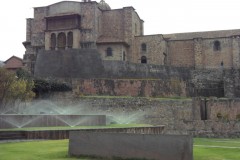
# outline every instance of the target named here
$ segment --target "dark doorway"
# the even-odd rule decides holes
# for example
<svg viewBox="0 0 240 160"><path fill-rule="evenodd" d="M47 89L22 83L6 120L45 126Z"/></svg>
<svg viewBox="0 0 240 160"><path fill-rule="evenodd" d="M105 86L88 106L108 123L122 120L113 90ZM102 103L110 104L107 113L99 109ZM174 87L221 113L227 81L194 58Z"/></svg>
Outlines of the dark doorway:
<svg viewBox="0 0 240 160"><path fill-rule="evenodd" d="M141 59L141 63L147 63L147 59L146 56L142 56Z"/></svg>
<svg viewBox="0 0 240 160"><path fill-rule="evenodd" d="M207 116L208 118L207 113L207 101L205 97L202 101L201 99L200 112L201 116L201 120L207 120Z"/></svg>
<svg viewBox="0 0 240 160"><path fill-rule="evenodd" d="M73 32L68 32L67 38L68 42L67 40L68 46L68 48L72 48L73 46Z"/></svg>
<svg viewBox="0 0 240 160"><path fill-rule="evenodd" d="M56 46L56 35L57 34L53 33L51 35L51 45L50 46L51 50L55 50Z"/></svg>

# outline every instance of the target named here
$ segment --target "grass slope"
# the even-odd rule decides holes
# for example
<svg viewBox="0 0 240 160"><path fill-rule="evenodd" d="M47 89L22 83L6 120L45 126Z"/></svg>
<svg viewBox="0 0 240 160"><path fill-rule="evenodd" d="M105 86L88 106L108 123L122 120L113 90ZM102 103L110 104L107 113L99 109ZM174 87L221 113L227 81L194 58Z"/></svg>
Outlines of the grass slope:
<svg viewBox="0 0 240 160"><path fill-rule="evenodd" d="M40 141L24 142L2 143L0 145L0 160L77 160L75 159L82 160L92 160L89 158L72 158L68 157L68 140L53 140L49 141ZM215 139L196 138L194 141L194 160L240 160L240 139Z"/></svg>

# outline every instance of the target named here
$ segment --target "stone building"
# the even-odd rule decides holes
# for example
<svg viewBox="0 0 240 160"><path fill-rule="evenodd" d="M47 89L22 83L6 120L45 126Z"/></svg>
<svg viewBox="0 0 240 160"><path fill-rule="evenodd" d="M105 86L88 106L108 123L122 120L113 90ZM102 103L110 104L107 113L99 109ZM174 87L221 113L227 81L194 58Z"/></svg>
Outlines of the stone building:
<svg viewBox="0 0 240 160"><path fill-rule="evenodd" d="M93 48L97 49L103 60L126 61L136 63L144 63L162 65L166 65L178 67L193 67L202 69L215 68L239 68L240 53L239 40L240 30L215 31L211 32L186 33L162 35L163 34L149 35L144 35L143 21L133 7L126 7L119 9L111 9L109 5L103 0L98 3L94 1L85 0L81 2L64 1L47 6L34 8L34 18L27 19L27 30L26 41L23 43L26 49L24 57L25 62L28 68L33 71L36 57L40 50L61 50L76 49Z"/></svg>
<svg viewBox="0 0 240 160"><path fill-rule="evenodd" d="M40 7L34 8L34 18L27 19L27 24L26 41L23 43L26 49L24 57L27 67L33 71L35 61L36 57L40 50L61 50L94 48L98 50L103 60L134 61L134 42L135 36L139 36L143 35L143 21L142 21L133 7L125 7L121 9L117 9L111 10L110 6L102 0L98 3L93 1L84 1L80 2L66 1L61 2L44 7Z"/></svg>
<svg viewBox="0 0 240 160"><path fill-rule="evenodd" d="M124 7L120 9L113 9L103 0L99 2L88 0L80 1L63 1L47 6L34 8L34 18L27 19L26 41L22 43L26 49L24 60L25 67L37 77L46 78L68 78L76 87L76 89L84 90L85 83L75 84L73 78L81 79L85 79L86 84L99 88L99 94L104 93L101 86L95 84L96 81L91 79L107 79L106 83L114 79L138 79L137 85L133 86L133 80L126 82L128 86L132 86L134 91L137 92L132 95L137 95L146 96L147 90L155 92L150 95L159 96L164 95L176 87L176 92L166 95L181 96L216 96L239 97L240 93L240 30L232 30L201 32L188 33L166 34L144 35L144 22L139 16L133 7ZM160 89L163 88L160 84L164 84L165 86L161 94L156 90L155 83L149 88L143 79L157 79L163 82L156 83ZM110 82L110 88L116 89L118 85L117 82ZM117 95L116 91L108 91L107 94ZM88 87L85 93L92 93ZM105 81L101 84L106 86Z"/></svg>

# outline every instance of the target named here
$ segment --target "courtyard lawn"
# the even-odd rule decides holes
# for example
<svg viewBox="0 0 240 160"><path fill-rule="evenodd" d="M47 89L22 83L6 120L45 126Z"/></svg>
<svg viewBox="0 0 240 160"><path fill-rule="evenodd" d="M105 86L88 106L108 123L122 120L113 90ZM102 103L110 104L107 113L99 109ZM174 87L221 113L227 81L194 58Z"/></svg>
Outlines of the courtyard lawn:
<svg viewBox="0 0 240 160"><path fill-rule="evenodd" d="M68 157L68 140L51 140L49 141L38 141L22 142L0 143L0 160L77 160L75 159L82 160L93 160L90 158L72 158ZM214 139L198 138L194 138L194 160L240 160L240 139Z"/></svg>
<svg viewBox="0 0 240 160"><path fill-rule="evenodd" d="M199 138L195 138L194 141L194 160L240 160L240 139L217 139Z"/></svg>
<svg viewBox="0 0 240 160"><path fill-rule="evenodd" d="M74 160L74 158L69 158L67 154L68 148L68 140L59 140L53 141L55 140L51 140L49 141L40 141L24 142L4 143L0 144L0 160Z"/></svg>

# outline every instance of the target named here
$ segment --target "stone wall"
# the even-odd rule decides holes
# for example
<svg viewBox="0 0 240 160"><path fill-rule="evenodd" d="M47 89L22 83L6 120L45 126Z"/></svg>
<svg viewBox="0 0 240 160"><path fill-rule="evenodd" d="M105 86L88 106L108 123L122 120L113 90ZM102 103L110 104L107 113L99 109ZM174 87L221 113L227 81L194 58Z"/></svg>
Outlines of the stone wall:
<svg viewBox="0 0 240 160"><path fill-rule="evenodd" d="M111 158L116 157L132 159L141 159L164 160L193 160L193 142L191 136L181 135L161 135L141 134L111 133L97 133L91 132L71 131L69 138L69 155L73 156L77 156L88 155L107 158Z"/></svg>
<svg viewBox="0 0 240 160"><path fill-rule="evenodd" d="M202 38L195 38L194 41L194 53L195 59L194 57L195 63L195 68L200 69L204 68L203 67L202 58L202 52L203 52L202 48L203 50L202 45Z"/></svg>
<svg viewBox="0 0 240 160"><path fill-rule="evenodd" d="M106 37L117 37L117 39L122 40L124 35L123 33L124 31L123 25L122 24L124 23L124 19L122 15L123 14L122 12L124 11L120 10L110 10L112 11L103 12L103 26L104 24L103 31L103 35Z"/></svg>
<svg viewBox="0 0 240 160"><path fill-rule="evenodd" d="M79 50L73 49L69 49L67 55L64 50L52 51L44 51L43 53L39 53L37 57L37 63L35 67L35 76L37 77L48 78L52 77L57 79L58 78L105 78L113 79L111 78L128 79L150 79L154 78L167 79L174 78L186 80L190 78L190 68L186 68L162 66L157 65L137 64L121 61L102 61L100 55L97 50L91 49L85 49Z"/></svg>
<svg viewBox="0 0 240 160"><path fill-rule="evenodd" d="M56 114L57 115L51 114L44 114L41 113L33 115L9 114L1 114L0 117L0 129L15 128L19 128L40 127L50 127L65 126L69 127L82 126L105 126L106 124L106 116L104 115L66 115L60 114L62 115Z"/></svg>
<svg viewBox="0 0 240 160"><path fill-rule="evenodd" d="M232 39L230 38L216 38L214 39L204 39L202 43L202 61L204 68L210 69L213 68L222 68L220 67L229 68L233 67L232 61L233 63L232 50ZM215 41L219 41L220 43L220 49L216 51L214 49L214 43ZM223 61L223 66L221 66L221 64Z"/></svg>
<svg viewBox="0 0 240 160"><path fill-rule="evenodd" d="M192 96L202 96L207 97L212 96L219 97L223 97L225 96L224 83L224 74L223 70L211 69L213 70L195 69L197 70L191 70L191 77L189 89L189 94Z"/></svg>
<svg viewBox="0 0 240 160"><path fill-rule="evenodd" d="M101 55L101 59L104 60L122 61L124 60L124 52L125 54L125 58L126 60L127 49L125 45L121 44L110 44L112 45L106 44L102 44L97 46L98 50ZM112 50L112 56L107 56L107 49L109 46Z"/></svg>
<svg viewBox="0 0 240 160"><path fill-rule="evenodd" d="M211 120L224 120L228 121L235 120L240 120L240 103L239 99L235 100L227 99L212 99L208 101L206 103L209 114L208 115Z"/></svg>
<svg viewBox="0 0 240 160"><path fill-rule="evenodd" d="M224 70L224 88L226 97L230 97L231 98L235 97L239 97L240 93L240 70L237 70L231 69L229 70Z"/></svg>
<svg viewBox="0 0 240 160"><path fill-rule="evenodd" d="M171 66L188 67L193 67L195 66L194 62L194 45L193 40L186 40L182 41L169 41L168 44L168 51L170 64Z"/></svg>
<svg viewBox="0 0 240 160"><path fill-rule="evenodd" d="M76 13L80 14L81 12L81 5L85 4L83 3L82 3L71 1L66 1L64 2L59 2L49 6L48 9L48 16L54 16L65 13L65 14L68 13Z"/></svg>
<svg viewBox="0 0 240 160"><path fill-rule="evenodd" d="M133 11L132 16L133 20L132 21L132 35L136 36L140 35L144 35L141 33L143 33L142 26L142 21L139 16L137 12Z"/></svg>
<svg viewBox="0 0 240 160"><path fill-rule="evenodd" d="M44 31L46 28L45 17L47 14L47 8L43 7L37 7L39 8L34 8L34 19L31 27L32 31L31 40L31 44L33 47L38 46L45 46L44 43L45 42L44 37Z"/></svg>
<svg viewBox="0 0 240 160"><path fill-rule="evenodd" d="M224 136L239 137L240 123L239 119L240 111L240 99L205 99L207 100L197 98L193 99L175 99L153 98L138 98L128 97L124 98L107 96L108 97L81 97L69 99L70 98L52 96L53 103L57 105L68 106L75 106L81 108L81 114L102 114L111 117L110 123L120 123L124 124L131 123L135 123L157 125L165 125L165 133L189 133L198 136L204 136L219 137ZM218 117L220 112L223 117Z"/></svg>
<svg viewBox="0 0 240 160"><path fill-rule="evenodd" d="M146 56L148 65L149 64L168 65L167 61L168 61L167 49L166 48L166 43L163 39L162 35L150 35L146 36L136 36L135 38L135 42L134 55L135 63L141 63L141 58L142 56ZM146 51L142 51L141 45L143 44L146 44Z"/></svg>
<svg viewBox="0 0 240 160"><path fill-rule="evenodd" d="M104 72L102 62L100 58L99 53L94 50L89 49L87 50L81 49L83 50L77 50L71 49L73 50L68 50L68 54L66 54L64 50L52 51L44 51L44 53L39 53L37 57L37 62L35 68L35 77L44 78L50 78L57 79L61 78L70 79L74 77L80 77L85 78L98 77Z"/></svg>
<svg viewBox="0 0 240 160"><path fill-rule="evenodd" d="M239 53L240 49L240 39L239 39L240 37L238 36L233 36L232 39L232 48L233 64L233 68L238 69L240 68L240 57Z"/></svg>
<svg viewBox="0 0 240 160"><path fill-rule="evenodd" d="M122 88L120 93L118 85L121 85L130 87L134 87L134 92L128 94L128 95L145 96L156 96L175 95L192 97L199 96L210 97L208 96L223 97L239 97L240 89L240 81L239 79L240 71L233 69L198 69L179 67L172 67L165 65L155 65L131 63L123 61L115 60L108 61L108 60L103 61L97 51L93 49L85 49L80 50L74 49L68 49L68 54L61 50L55 51L48 51L40 52L37 57L37 62L35 66L35 77L41 78L64 79L68 79L68 82L74 79L73 84L75 89L79 90L79 86L84 91L83 94L92 94L125 95L127 88ZM119 45L115 45L113 58L120 59L121 57L121 52L122 47ZM94 87L97 82L99 86L95 89L89 89L93 91L86 90L85 88ZM144 89L146 94L141 94ZM108 85L111 80L112 86ZM80 80L78 85L76 79ZM155 85L158 91L156 93ZM107 91L105 86L108 86Z"/></svg>
<svg viewBox="0 0 240 160"><path fill-rule="evenodd" d="M169 80L147 79L138 79L140 80L134 79L73 79L72 83L73 91L76 95L99 95L122 96L132 96L139 97L137 96L146 97L177 97L181 96L182 97L186 97L187 95L186 83L180 79L174 78L170 78Z"/></svg>

